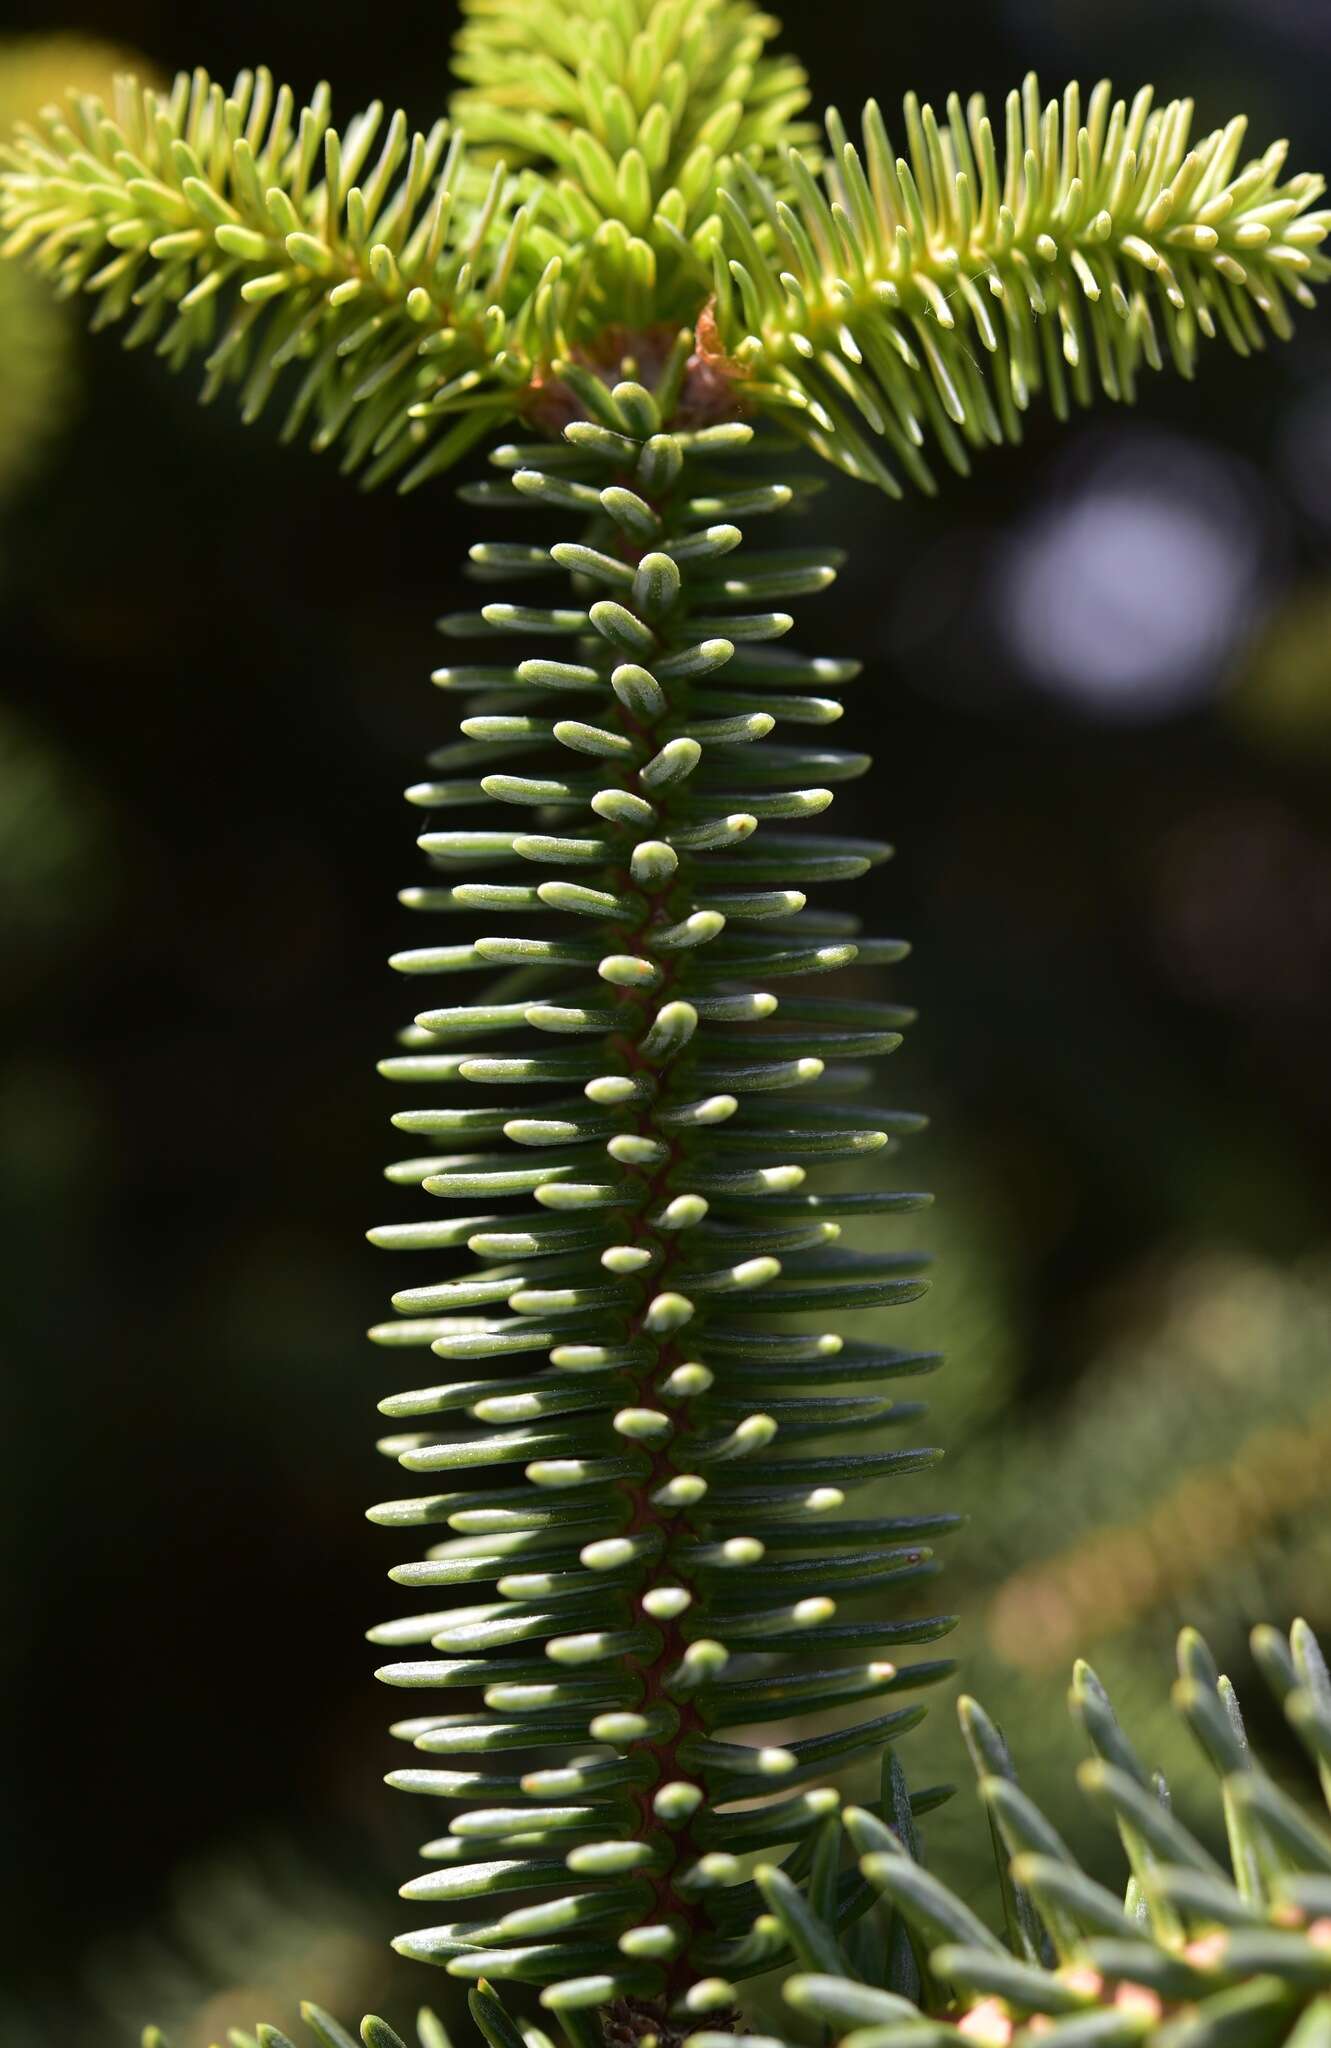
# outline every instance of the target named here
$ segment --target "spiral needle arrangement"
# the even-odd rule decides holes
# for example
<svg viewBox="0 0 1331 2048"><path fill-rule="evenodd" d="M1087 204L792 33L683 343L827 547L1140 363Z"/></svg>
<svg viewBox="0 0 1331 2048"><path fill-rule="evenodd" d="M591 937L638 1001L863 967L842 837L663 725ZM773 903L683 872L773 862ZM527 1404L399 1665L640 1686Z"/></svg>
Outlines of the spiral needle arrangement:
<svg viewBox="0 0 1331 2048"><path fill-rule="evenodd" d="M918 1194L809 1191L812 1169L885 1151L920 1119L856 1101L909 1013L854 997L775 993L851 964L900 959L899 941L858 938L855 919L806 906L813 885L863 873L888 847L824 834L809 822L868 760L804 736L837 720L854 665L788 651L789 615L766 606L825 588L835 575L827 549L747 551L737 520L784 511L792 491L727 473L753 436L743 423L661 432L685 355L676 349L659 392L577 378L596 415L567 425L561 446L501 447L484 503L517 510L530 500L580 514L585 538L544 549L495 541L471 551L482 579L564 572L574 601L561 607L494 603L443 623L450 635L496 638L511 663L443 669L435 680L466 697L461 732L410 796L433 815L421 841L438 881L405 892L412 909L481 921L486 936L402 952L393 963L410 977L493 970L488 999L423 1010L384 1071L417 1091L461 1082L462 1105L400 1110L398 1129L453 1149L391 1170L448 1203L448 1220L385 1226L378 1243L423 1250L466 1245L478 1269L397 1295L380 1342L432 1348L449 1377L380 1404L413 1431L384 1445L408 1471L464 1488L377 1508L375 1519L457 1532L393 1576L413 1588L475 1588L485 1602L384 1625L374 1639L443 1653L383 1671L393 1685L481 1689L485 1709L401 1724L423 1756L469 1767L401 1769L398 1785L482 1805L458 1814L410 1898L495 1902L500 1891L556 1891L557 1898L407 1937L401 1946L464 1973L560 1980L548 2003L659 1995L700 1919L715 1923L700 1948L717 1983L766 1968L781 1942L750 1932L756 1894L740 1849L792 1843L792 1875L806 1871L832 1768L872 1755L922 1712L891 1697L949 1667L897 1668L896 1652L944 1633L950 1618L887 1619L894 1595L930 1570L928 1541L947 1516L840 1513L851 1492L918 1473L938 1455L909 1445L838 1449L852 1429L911 1426L920 1410L891 1386L936 1358L843 1338L828 1321L921 1292L910 1255L841 1249L841 1219L917 1208ZM734 1727L804 1718L861 1700L881 1707L862 1723L782 1742L734 1740ZM451 829L448 811L490 800L497 829ZM513 635L559 644L567 658L511 659ZM515 1770L508 1753L549 1746L550 1766ZM499 1201L508 1213L453 1215Z"/></svg>

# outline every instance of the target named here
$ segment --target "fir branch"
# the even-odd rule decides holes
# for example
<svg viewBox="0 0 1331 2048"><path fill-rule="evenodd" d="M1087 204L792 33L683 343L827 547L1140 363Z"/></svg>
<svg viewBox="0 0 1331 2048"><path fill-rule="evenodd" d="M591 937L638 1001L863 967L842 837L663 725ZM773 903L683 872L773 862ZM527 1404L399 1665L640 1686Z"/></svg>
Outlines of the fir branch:
<svg viewBox="0 0 1331 2048"><path fill-rule="evenodd" d="M201 354L206 368L205 400L232 384L247 421L259 415L280 380L295 386L283 433L290 438L308 424L317 450L341 442L344 466L372 484L405 470L404 488L423 481L513 412L534 364L557 351L553 288L559 264L533 251L525 210L502 166L474 171L446 121L412 136L401 112L386 123L377 102L338 131L325 87L298 113L292 94L261 71L242 73L228 96L201 71L179 75L168 95L119 79L110 113L94 95L76 95L67 114L51 108L4 151L4 253L30 255L66 295L84 288L98 295L97 327L128 318L127 346L152 343L174 368Z"/></svg>
<svg viewBox="0 0 1331 2048"><path fill-rule="evenodd" d="M371 107L338 136L322 89L300 116L264 72L242 74L229 99L201 73L178 78L168 98L119 84L114 120L90 97L26 130L6 153L1 212L8 254L28 253L68 291L100 293L99 324L130 317L129 344L152 341L174 366L203 351L208 395L235 383L246 418L258 415L284 371L301 371L285 432L313 419L315 447L343 441L344 467L410 487L438 472L518 408L562 425L568 362L658 361L680 323L696 325L695 381L713 418L748 410L773 415L828 461L893 493L901 473L928 490L927 436L964 472L970 447L1015 438L1032 393L1046 387L1059 415L1096 392L1131 400L1141 364L1191 371L1199 338L1222 333L1245 354L1328 274L1318 176L1283 178L1284 144L1239 168L1244 123L1235 120L1189 150L1190 102L1151 111L1148 89L1128 105L1097 85L1082 122L1077 88L1041 109L1033 79L1008 99L1005 168L978 96L940 123L908 97L909 161L895 157L872 102L858 152L830 117L831 156L821 186L790 116L806 95L798 67L759 55L772 24L735 0L654 8L633 36L637 0L575 14L524 0L493 0L462 31L463 69L475 80L455 101L483 144L514 144L533 161L520 173L468 167L459 133L442 124L409 140L405 118Z"/></svg>
<svg viewBox="0 0 1331 2048"><path fill-rule="evenodd" d="M426 1095L393 1123L443 1149L389 1173L449 1205L441 1219L392 1223L371 1234L386 1249L471 1253L471 1269L397 1294L380 1343L432 1350L447 1376L380 1404L407 1431L381 1446L409 1472L448 1487L374 1509L376 1522L448 1534L393 1578L480 1602L389 1621L372 1639L408 1655L380 1676L411 1691L481 1687L483 1708L410 1716L395 1731L423 1756L390 1782L461 1806L405 1897L481 1910L401 1938L401 1950L464 1977L536 1983L561 2015L626 1997L657 2018L732 2005L737 1983L789 1955L779 1930L754 1934L746 1848L782 1857L785 1883L811 1884L838 1794L825 1782L913 1724L923 1709L899 1696L946 1674L945 1661L897 1661L952 1623L896 1604L932 1572L930 1539L952 1522L904 1503L887 1516L838 1515L855 1490L923 1471L937 1454L894 1442L921 1412L890 1389L937 1359L840 1335L843 1317L920 1294L917 1257L841 1251L839 1217L909 1212L922 1196L805 1189L814 1168L882 1151L920 1119L844 1101L862 1061L898 1045L903 1013L803 984L905 952L898 940L861 940L854 919L805 907L811 884L862 873L890 849L808 829L865 759L803 735L834 722L855 666L775 649L794 621L771 604L830 586L838 556L822 547L747 554L739 521L789 507L793 493L728 473L753 436L744 423L665 432L687 361L685 334L655 393L569 370L590 416L569 425L556 463L539 444L501 449L481 504L573 512L582 535L547 549L497 541L471 551L482 581L565 572L573 586L562 604L497 602L443 621L449 634L498 642L498 655L440 671L437 682L464 697L460 734L409 799L435 816L421 838L436 879L404 900L449 922L448 938L396 956L408 978L508 970L478 1001L444 995L419 1012L384 1073ZM788 1733L809 1716L861 1702L867 1717L835 1732ZM517 660L503 645L515 632L560 654ZM458 1491L467 1474L499 1470L499 1487ZM850 1430L894 1434L838 1451Z"/></svg>
<svg viewBox="0 0 1331 2048"><path fill-rule="evenodd" d="M560 232L581 251L576 337L591 344L605 325L694 322L710 285L713 253L719 243L718 180L735 159L765 175L780 175L780 150L793 143L815 143L815 128L797 119L810 98L803 66L792 57L764 53L779 24L744 0L485 0L464 0L464 24L456 39L455 70L464 83L450 109L475 144L499 146L512 161L530 165L550 184Z"/></svg>
<svg viewBox="0 0 1331 2048"><path fill-rule="evenodd" d="M789 2023L758 2038L765 2048L794 2048L814 2028L848 2048L1199 2048L1324 2048L1331 2035L1331 1832L1324 1812L1309 1811L1268 1775L1249 1744L1237 1696L1196 1631L1182 1631L1173 1706L1220 1789L1228 1857L1223 1863L1171 1808L1168 1785L1143 1763L1093 1670L1077 1664L1068 1703L1093 1752L1078 1772L1079 1787L1118 1836L1129 1876L1121 1893L1086 1874L1021 1783L1005 1738L973 1698L958 1707L999 1867L1007 1936L1002 1940L923 1862L921 1844L890 1752L879 1802L826 1815L808 1886L802 1891L771 1865L757 1865L752 1893L762 1909L743 1942L760 1967L790 1949L799 1965L781 1986ZM1265 1625L1252 1633L1253 1654L1331 1809L1331 1678L1314 1633L1300 1620L1286 1636ZM491 1982L471 1990L468 2010L488 2048L533 2048L550 2037L510 2017ZM720 1998L705 1979L667 2037L687 2048L730 2048L735 2036L714 2017ZM569 2048L590 2048L595 2040L575 2002L551 1999ZM321 2048L356 2048L328 2014L307 2005L302 2015ZM365 2048L405 2048L381 2019L362 2023ZM448 2048L440 2023L427 2011L418 2020L421 2048ZM262 2026L244 2048L291 2048L282 2035ZM633 2031L633 2014L622 2006L611 2017L615 2036ZM167 2048L151 2028L143 2048Z"/></svg>
<svg viewBox="0 0 1331 2048"><path fill-rule="evenodd" d="M1240 164L1245 122L1238 118L1189 147L1193 103L1179 100L1152 111L1150 88L1116 102L1102 80L1082 111L1077 86L1042 106L1033 76L1007 98L1003 160L981 97L949 98L944 123L910 94L903 107L909 155L896 156L874 101L866 107L858 149L834 113L827 120L831 149L822 184L796 150L785 154L789 198L752 166L735 164L722 192L726 242L716 264L716 344L749 379L754 404L782 409L788 425L821 455L854 475L899 495L898 470L926 491L934 485L922 448L931 436L955 470L968 470L968 448L1020 438L1020 415L1042 387L1060 418L1097 391L1130 402L1142 363L1190 375L1200 339L1222 333L1241 355L1262 345L1264 325L1283 339L1290 331L1289 299L1308 307L1331 265L1319 251L1331 213L1311 210L1325 183L1314 173L1283 178L1286 143Z"/></svg>
<svg viewBox="0 0 1331 2048"><path fill-rule="evenodd" d="M891 1661L950 1622L881 1606L928 1574L941 1515L839 1516L856 1486L922 1469L934 1453L844 1441L919 1413L881 1390L934 1358L841 1336L840 1317L918 1292L917 1260L837 1245L838 1217L916 1206L909 1192L810 1193L809 1170L884 1149L919 1120L854 1101L862 1060L894 1049L902 1012L802 987L804 977L896 961L904 949L806 901L807 885L859 874L887 849L802 829L869 760L800 733L835 722L853 667L773 650L793 620L772 605L828 586L837 562L825 547L741 555L743 521L797 503L795 490L727 472L751 435L738 410L778 419L833 464L892 491L900 471L927 489L926 435L961 469L973 444L1015 438L1030 395L1131 397L1141 363L1191 368L1199 337L1221 332L1245 353L1327 274L1317 178L1283 179L1282 147L1239 169L1240 122L1188 150L1189 104L1040 103L1033 81L1010 100L1004 168L978 99L943 123L907 99L908 160L895 157L871 106L858 152L833 116L824 185L799 150L803 73L763 52L773 25L736 0L474 0L459 46L460 108L483 150L517 148L522 164L470 167L446 122L417 137L374 106L338 134L323 90L303 112L260 71L226 95L202 74L49 113L5 155L6 243L178 365L198 354L253 418L288 372L296 387L288 419L366 478L422 482L521 408L548 440L493 451L502 479L467 488L470 502L575 516L567 541L479 543L471 562L480 581L567 575L566 602L489 602L447 628L499 648L437 675L466 715L410 799L432 815L420 841L435 873L405 904L464 923L394 961L408 978L494 972L480 1000L422 1007L385 1072L431 1093L394 1123L441 1148L388 1174L462 1210L382 1226L378 1243L479 1261L399 1293L379 1341L440 1357L435 1383L387 1396L385 1455L444 1489L385 1504L373 1519L428 1532L398 1583L484 1595L383 1625L394 1685L473 1695L465 1710L409 1716L394 1732L432 1762L393 1775L456 1809L408 1897L480 1908L399 1943L475 1984L470 2010L491 2048L521 2048L488 1980L535 1985L574 2048L591 2048L608 2004L639 2038L729 2014L739 1982L795 1958L791 2006L874 2045L1013 2037L1015 2015L1036 2014L1067 2042L1140 2039L1170 2007L1161 2042L1325 2041L1318 2014L1331 1849L1249 1765L1228 1695L1189 1642L1179 1703L1223 1775L1238 1902L1151 1802L1091 1687L1084 1698L1135 1873L1128 1962L1089 1936L1117 1923L1016 1788L998 1735L967 1710L1000 1837L1015 1956L920 1865L916 1820L942 1795L909 1791L889 1745L920 1711L894 1702L947 1667ZM1299 1731L1330 1773L1326 1678L1304 1643L1263 1649ZM847 1819L859 1864L846 1861L835 1773L883 1753L880 1799ZM849 1727L788 1735L810 1715L866 1701L882 1708ZM1174 1937L1192 1913L1227 1930L1202 1954ZM1124 1981L1157 1997L1150 2011L1101 1994ZM311 2009L324 2048L351 2039ZM368 2020L370 2048L399 2048L396 2034ZM1162 1880L1160 1841L1190 1879Z"/></svg>
<svg viewBox="0 0 1331 2048"><path fill-rule="evenodd" d="M1075 1669L1069 1704L1094 1753L1078 1774L1081 1789L1118 1833L1131 1877L1120 1896L1085 1874L1019 1781L1003 1736L973 1699L960 1701L960 1719L991 1825L1007 1911L1008 1941L1002 1943L920 1859L918 1845L865 1809L848 1809L844 1823L862 1875L908 1929L919 1965L902 1972L882 1949L828 1950L783 1987L789 2008L862 2048L869 2024L879 2048L949 2048L963 2039L990 2048L1126 2048L1139 2042L1171 2048L1322 2048L1331 2032L1331 1831L1269 1777L1248 1744L1237 1697L1195 1630L1182 1631L1173 1704L1220 1786L1229 1854L1227 1869L1171 1810L1167 1785L1143 1765L1094 1672L1082 1662ZM1298 1621L1287 1639L1268 1626L1253 1632L1253 1650L1263 1675L1331 1800L1331 1680L1313 1632Z"/></svg>

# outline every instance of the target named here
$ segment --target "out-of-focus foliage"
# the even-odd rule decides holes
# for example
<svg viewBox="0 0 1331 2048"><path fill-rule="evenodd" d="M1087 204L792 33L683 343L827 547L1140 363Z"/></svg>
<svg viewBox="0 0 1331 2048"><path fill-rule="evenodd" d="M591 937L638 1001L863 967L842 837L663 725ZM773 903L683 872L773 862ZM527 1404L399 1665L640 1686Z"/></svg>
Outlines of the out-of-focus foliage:
<svg viewBox="0 0 1331 2048"><path fill-rule="evenodd" d="M1258 640L1227 702L1232 717L1244 733L1277 751L1299 758L1331 759L1331 583L1310 582L1295 592L1269 622Z"/></svg>
<svg viewBox="0 0 1331 2048"><path fill-rule="evenodd" d="M1325 1512L1331 1441L1331 1266L1282 1270L1229 1249L1187 1257L1145 1283L1145 1300L1099 1351L1071 1400L1051 1421L1041 1416L1020 1431L1020 1459L991 1446L999 1491L984 1513L993 1542L980 1551L998 1583L985 1602L982 1625L991 1654L1018 1671L1061 1669L1071 1656L1148 1624L1155 1629L1186 1612L1223 1626L1256 1606L1287 1613L1316 1600L1331 1560L1331 1532ZM1033 1468L1045 1476L1038 1490L1029 1483Z"/></svg>
<svg viewBox="0 0 1331 2048"><path fill-rule="evenodd" d="M0 266L0 501L10 496L30 473L45 443L65 419L74 394L68 322L63 310L12 264Z"/></svg>
<svg viewBox="0 0 1331 2048"><path fill-rule="evenodd" d="M372 1899L347 1890L288 1848L272 1847L226 1858L177 1874L163 1920L137 1936L106 1947L92 1958L89 1988L114 2034L132 2038L149 2012L178 2048L202 2048L222 2037L228 2027L252 2025L258 2015L283 2028L295 2028L301 1990L341 2008L357 2009L377 2002L386 1976L381 1944L385 1927Z"/></svg>
<svg viewBox="0 0 1331 2048"><path fill-rule="evenodd" d="M948 1445L952 1495L969 1520L949 1556L949 1582L965 1622L958 1634L966 1677L998 1719L1042 1757L1066 1746L1055 1676L1079 1653L1095 1658L1162 1765L1182 1789L1197 1789L1197 1760L1152 1679L1171 1634L1189 1617L1205 1630L1228 1665L1244 1668L1246 1632L1260 1613L1323 1612L1331 1555L1326 1505L1331 1456L1331 1265L1321 1256L1287 1265L1206 1240L1153 1257L1095 1306L1104 1334L1064 1392L1053 1385L1039 1404L1026 1399L1019 1375L1024 1304L1002 1226L979 1185L962 1174L934 1215L943 1253L931 1313L946 1315L959 1340L939 1387L940 1431ZM938 1820L954 1876L981 1882L975 1844L948 1809ZM1093 1856L1085 1812L1059 1781L1041 1790L1059 1827ZM940 1725L926 1726L917 1739L938 1774L955 1771L955 1746Z"/></svg>
<svg viewBox="0 0 1331 2048"><path fill-rule="evenodd" d="M382 2001L386 1975L383 1941L388 1927L372 1894L348 1888L288 1845L273 1842L237 1849L172 1873L161 1913L132 1934L101 1939L77 1974L58 2019L61 2043L105 2042L110 2048L139 2039L148 2012L176 2048L203 2048L233 2037L231 2029L252 2027L260 2014L271 2024L294 2032L300 2019L299 1990L342 2008L358 2010ZM0 2030L7 2048L50 2048L53 2015L10 2005L0 1996Z"/></svg>
<svg viewBox="0 0 1331 2048"><path fill-rule="evenodd" d="M66 424L78 399L72 320L37 280L12 264L0 264L0 509L32 473L48 443ZM7 137L18 123L35 120L42 108L73 90L96 94L108 92L114 76L131 62L125 50L69 33L0 39L0 137Z"/></svg>
<svg viewBox="0 0 1331 2048"><path fill-rule="evenodd" d="M14 990L48 970L57 938L72 939L104 908L116 889L118 862L108 858L115 836L114 807L62 751L9 707L0 704L0 943Z"/></svg>

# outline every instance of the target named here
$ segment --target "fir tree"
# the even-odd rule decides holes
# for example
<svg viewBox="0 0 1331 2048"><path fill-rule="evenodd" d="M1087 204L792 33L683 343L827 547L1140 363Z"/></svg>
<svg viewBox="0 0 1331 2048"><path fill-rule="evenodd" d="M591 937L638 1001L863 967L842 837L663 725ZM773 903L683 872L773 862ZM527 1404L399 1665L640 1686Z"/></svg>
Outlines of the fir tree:
<svg viewBox="0 0 1331 2048"><path fill-rule="evenodd" d="M1191 143L1191 104L1013 92L996 135L981 101L904 105L904 155L870 102L855 142L834 113L820 150L799 65L768 50L775 24L738 0L469 0L452 117L419 134L375 104L338 130L324 90L303 110L261 70L225 90L202 73L50 112L7 152L6 244L176 366L201 359L207 397L231 385L248 420L283 387L286 425L368 482L416 489L486 443L493 475L461 492L482 513L550 508L567 537L478 541L468 570L494 597L444 623L461 653L433 679L463 715L411 797L430 878L403 898L445 933L394 957L421 1005L383 1071L408 1091L395 1127L435 1148L388 1173L434 1200L370 1234L394 1252L471 1254L397 1293L378 1342L428 1355L380 1406L396 1427L382 1446L418 1489L371 1512L427 1546L391 1576L437 1605L371 1632L393 1654L381 1675L427 1708L396 1726L417 1757L393 1782L441 1801L447 1825L405 1895L449 1916L397 1945L471 1983L474 2020L493 2048L544 2048L542 2028L503 2009L495 1986L538 1986L542 2018L580 2048L606 2037L719 2045L738 2022L744 1981L790 1963L790 2024L847 2029L855 2048L968 2038L1193 2044L1328 2039L1328 1841L1251 1763L1225 1686L1189 1637L1179 1703L1223 1777L1233 1881L1170 1818L1086 1672L1075 1690L1133 1871L1126 1904L1084 1879L1014 1782L1003 1743L976 1707L963 1708L1005 1868L1006 1947L922 1867L917 1822L940 1795L908 1788L894 1749L947 1664L927 1650L951 1623L898 1610L954 1519L921 1495L917 1405L896 1392L937 1357L841 1331L842 1317L916 1296L918 1259L837 1244L847 1216L892 1217L925 1199L887 1184L847 1193L822 1168L893 1151L921 1120L856 1099L910 1018L899 1005L822 993L815 976L896 963L905 947L808 898L890 850L809 827L868 758L824 741L856 666L789 650L787 603L830 587L838 561L824 544L749 546L749 521L808 508L807 477L760 460L792 442L892 496L1017 435L1028 403L1131 399L1142 367L1191 368L1205 338L1250 352L1327 273L1317 177L1285 177L1283 145L1244 161L1241 120ZM1273 1684L1328 1775L1328 1686L1307 1633L1262 1642ZM882 1759L879 1801L842 1812L838 1772ZM863 1512L852 1496L888 1479L891 1512ZM476 999L438 977L486 975ZM319 2041L350 2039L311 2007ZM372 2018L368 2048L399 2041Z"/></svg>

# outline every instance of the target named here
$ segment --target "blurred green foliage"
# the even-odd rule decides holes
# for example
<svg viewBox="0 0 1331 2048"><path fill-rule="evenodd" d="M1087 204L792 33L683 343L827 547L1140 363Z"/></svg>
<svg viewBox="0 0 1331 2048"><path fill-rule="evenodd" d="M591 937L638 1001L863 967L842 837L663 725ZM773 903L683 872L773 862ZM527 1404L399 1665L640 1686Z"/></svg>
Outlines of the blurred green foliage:
<svg viewBox="0 0 1331 2048"><path fill-rule="evenodd" d="M1094 1866L1112 1855L1112 1843L1052 1764L1076 1756L1062 1704L1074 1657L1087 1656L1109 1683L1151 1765L1163 1769L1184 1805L1206 1786L1200 1758L1163 1699L1157 1677L1178 1627L1195 1622L1237 1682L1251 1671L1247 1635L1257 1616L1325 1612L1331 1537L1326 1514L1331 1444L1331 1262L1324 1251L1294 1262L1260 1259L1236 1244L1196 1241L1159 1248L1089 1306L1097 1334L1085 1365L1038 1404L1003 1369L1019 1357L1022 1316L981 1222L972 1240L949 1234L933 1308L961 1335L960 1370L940 1378L935 1424L949 1449L954 1498L969 1518L949 1557L948 1596L964 1619L956 1637L965 1682L1041 1773L1041 1798L1055 1823ZM948 1811L931 1829L978 1882L985 1871L983 1841ZM960 1752L945 1714L922 1731L926 1775L956 1776ZM948 1318L949 1271L970 1276Z"/></svg>
<svg viewBox="0 0 1331 2048"><path fill-rule="evenodd" d="M57 302L39 280L10 262L0 264L0 512L37 470L48 442L67 427L77 408L79 383L76 361L77 314ZM44 106L63 97L68 88L104 94L116 73L135 66L135 59L122 47L67 32L0 38L0 134L8 135L18 123L32 121Z"/></svg>
<svg viewBox="0 0 1331 2048"><path fill-rule="evenodd" d="M1264 627L1228 698L1228 710L1239 729L1257 743L1294 756L1331 761L1331 583L1311 580L1297 587Z"/></svg>
<svg viewBox="0 0 1331 2048"><path fill-rule="evenodd" d="M299 2024L299 1986L319 1985L321 1993L344 2010L359 2010L381 1998L387 1973L384 1950L391 1924L382 1899L342 1884L287 1844L261 1841L170 1872L162 1905L150 1920L127 1934L94 1941L68 1999L39 2010L10 2007L0 1997L0 2022L8 2048L50 2048L50 2026L59 2025L61 2041L136 2042L150 2013L177 2048L209 2048L232 2028L251 2028L259 2017L294 2034Z"/></svg>

